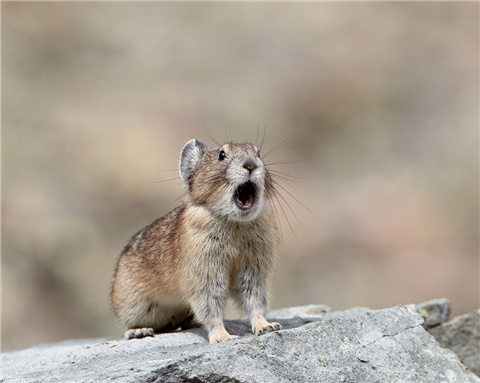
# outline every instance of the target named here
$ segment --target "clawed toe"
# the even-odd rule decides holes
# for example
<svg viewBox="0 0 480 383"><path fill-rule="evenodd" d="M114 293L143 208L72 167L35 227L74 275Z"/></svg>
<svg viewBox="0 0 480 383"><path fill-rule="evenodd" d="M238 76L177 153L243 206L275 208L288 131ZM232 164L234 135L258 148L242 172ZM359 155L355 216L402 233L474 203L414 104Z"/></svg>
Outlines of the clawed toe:
<svg viewBox="0 0 480 383"><path fill-rule="evenodd" d="M129 339L149 337L153 337L154 336L154 332L153 328L133 328L128 330L127 330L125 334L125 338L128 340Z"/></svg>
<svg viewBox="0 0 480 383"><path fill-rule="evenodd" d="M223 324L220 326L218 326L209 331L209 339L210 343L218 343L230 340L236 339L239 337L235 335L231 335L224 329Z"/></svg>
<svg viewBox="0 0 480 383"><path fill-rule="evenodd" d="M262 335L266 333L276 331L281 329L282 328L280 324L276 322L271 322L273 323L269 323L265 326L261 328L257 328L255 332L257 336L258 335Z"/></svg>
<svg viewBox="0 0 480 383"><path fill-rule="evenodd" d="M228 333L228 336L221 337L215 338L210 339L210 343L220 343L226 341L233 340L239 338L239 336L233 335L229 335Z"/></svg>

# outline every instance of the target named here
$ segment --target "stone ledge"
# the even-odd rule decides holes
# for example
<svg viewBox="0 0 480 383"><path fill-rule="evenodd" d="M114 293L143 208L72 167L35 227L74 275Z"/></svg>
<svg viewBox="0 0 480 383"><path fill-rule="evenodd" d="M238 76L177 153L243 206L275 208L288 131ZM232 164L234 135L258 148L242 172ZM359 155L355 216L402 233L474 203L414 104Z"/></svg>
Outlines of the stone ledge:
<svg viewBox="0 0 480 383"><path fill-rule="evenodd" d="M258 337L250 333L250 324L245 320L225 321L228 331L241 337L236 340L210 345L205 332L201 329L157 335L152 338L128 340L98 340L62 343L3 353L3 378L5 382L17 383L38 382L201 382L262 382L320 381L324 383L352 381L359 382L456 382L461 383L480 382L479 378L467 369L453 352L442 347L423 327L434 312L445 313L447 301L441 300L430 304L402 306L379 310L360 309L332 312L325 306L306 306L275 311L269 315L283 325L283 330ZM433 322L439 322L434 329L444 326L440 323L449 317L440 314Z"/></svg>

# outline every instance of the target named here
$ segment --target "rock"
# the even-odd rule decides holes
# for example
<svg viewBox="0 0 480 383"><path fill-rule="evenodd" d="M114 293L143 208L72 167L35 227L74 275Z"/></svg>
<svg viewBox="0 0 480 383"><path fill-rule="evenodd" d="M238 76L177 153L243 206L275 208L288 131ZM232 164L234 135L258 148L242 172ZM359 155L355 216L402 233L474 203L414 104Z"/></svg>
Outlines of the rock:
<svg viewBox="0 0 480 383"><path fill-rule="evenodd" d="M448 321L451 311L450 303L447 299L443 298L442 299L438 299L417 305L416 306L417 311L424 316L425 320L423 327L428 330L428 329Z"/></svg>
<svg viewBox="0 0 480 383"><path fill-rule="evenodd" d="M450 321L428 330L430 334L434 336L441 346L449 349L456 353L462 362L475 374L480 375L480 310L454 318Z"/></svg>
<svg viewBox="0 0 480 383"><path fill-rule="evenodd" d="M284 319L296 317L305 318L321 316L331 311L331 307L324 305L306 305L304 306L299 306L287 308L276 310L271 311L266 317L272 320L275 319Z"/></svg>
<svg viewBox="0 0 480 383"><path fill-rule="evenodd" d="M341 382L456 382L461 383L480 382L479 378L467 370L452 351L443 348L423 327L424 317L417 312L414 305L378 310L356 309L318 315L323 310L311 312L312 307L291 309L294 318L276 318L283 326L283 330L258 337L252 334L247 320L226 321L226 327L233 334L240 335L239 339L218 344L209 345L205 330L196 329L159 335L152 338L125 340L98 340L85 343L66 343L3 353L3 370L5 381L10 383L47 382L193 382L249 382L300 382L313 381L326 383Z"/></svg>

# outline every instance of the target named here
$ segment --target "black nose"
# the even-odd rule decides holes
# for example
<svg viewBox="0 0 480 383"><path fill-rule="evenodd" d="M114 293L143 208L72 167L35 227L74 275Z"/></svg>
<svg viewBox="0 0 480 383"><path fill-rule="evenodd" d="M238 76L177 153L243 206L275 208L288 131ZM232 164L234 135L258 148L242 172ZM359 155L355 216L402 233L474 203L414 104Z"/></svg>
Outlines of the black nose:
<svg viewBox="0 0 480 383"><path fill-rule="evenodd" d="M243 163L243 167L249 171L250 173L257 168L257 164L252 159L248 159Z"/></svg>

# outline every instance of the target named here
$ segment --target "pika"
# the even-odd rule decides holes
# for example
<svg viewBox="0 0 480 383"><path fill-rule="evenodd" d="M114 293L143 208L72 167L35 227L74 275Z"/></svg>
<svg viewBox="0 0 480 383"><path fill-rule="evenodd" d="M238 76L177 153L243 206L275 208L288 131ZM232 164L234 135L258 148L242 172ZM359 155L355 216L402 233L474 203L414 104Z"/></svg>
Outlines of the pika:
<svg viewBox="0 0 480 383"><path fill-rule="evenodd" d="M125 334L126 339L152 336L156 333L201 325L207 330L210 344L237 338L226 331L223 321L224 305L229 293L249 316L253 332L258 335L281 329L281 324L268 322L265 318L268 307L268 285L280 238L273 201L275 190L272 177L265 165L256 146L249 143L228 143L213 149L196 140L191 140L182 148L179 166L180 177L189 190L182 204L135 234L120 255L116 268L111 294L112 308L122 324L128 328Z"/></svg>

